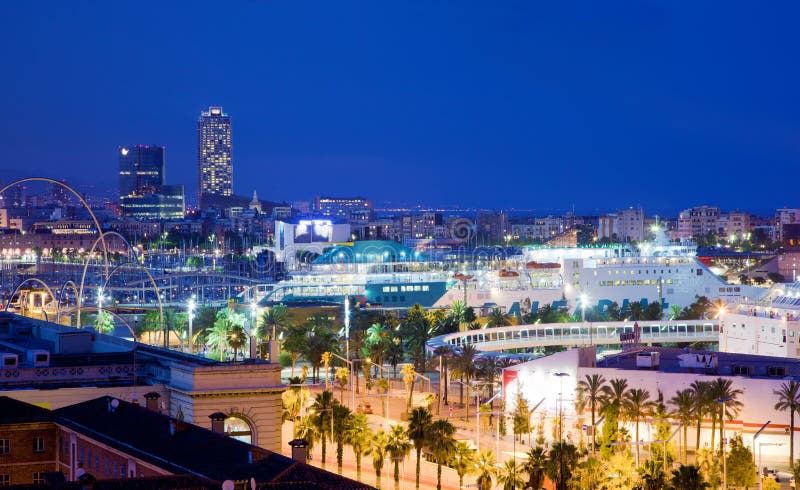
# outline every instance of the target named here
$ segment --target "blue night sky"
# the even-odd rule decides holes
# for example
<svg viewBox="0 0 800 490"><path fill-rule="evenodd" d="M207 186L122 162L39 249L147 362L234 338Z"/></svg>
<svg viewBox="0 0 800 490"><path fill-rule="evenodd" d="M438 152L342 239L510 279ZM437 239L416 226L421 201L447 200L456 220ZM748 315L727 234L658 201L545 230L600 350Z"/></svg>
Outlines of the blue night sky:
<svg viewBox="0 0 800 490"><path fill-rule="evenodd" d="M234 120L234 181L236 193L274 200L306 200L317 194L370 196L377 203L497 208L512 207L541 211L574 209L588 213L641 204L647 213L671 212L700 203L752 210L799 205L794 188L800 156L800 84L798 2L651 2L415 1L258 1L238 2L0 2L0 51L2 55L0 136L1 180L32 174L117 188L117 146L138 143L167 145L167 183L183 183L193 201L197 190L195 120L208 105L222 105Z"/></svg>

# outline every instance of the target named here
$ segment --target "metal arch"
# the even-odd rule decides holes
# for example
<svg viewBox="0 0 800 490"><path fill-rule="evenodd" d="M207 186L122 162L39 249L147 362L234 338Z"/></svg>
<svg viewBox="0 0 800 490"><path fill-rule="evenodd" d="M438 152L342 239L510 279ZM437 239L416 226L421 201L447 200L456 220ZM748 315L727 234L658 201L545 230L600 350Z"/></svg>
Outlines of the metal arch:
<svg viewBox="0 0 800 490"><path fill-rule="evenodd" d="M149 278L156 294L156 298L159 308L159 324L160 330L164 330L163 313L163 307L160 295L160 291L156 283L147 268L137 262L119 264L110 272L103 285L103 289L106 289L107 285L114 273L123 267L133 264L137 267L144 271ZM168 344L168 332L165 332L164 341L164 347L167 348Z"/></svg>
<svg viewBox="0 0 800 490"><path fill-rule="evenodd" d="M23 285L29 282L35 282L41 284L49 293L55 301L56 297L49 286L45 282L40 279L34 277L24 279L14 290L9 297L9 300L4 307L4 311L8 311L8 306L9 308L11 302L11 298L16 294ZM42 309L45 314L46 319L47 318L44 303L42 305Z"/></svg>
<svg viewBox="0 0 800 490"><path fill-rule="evenodd" d="M115 231L110 230L105 232L100 231L100 236L94 241L87 255L81 277L81 280L77 302L78 317L77 326L80 327L80 314L84 289L85 279L89 263L89 258L96 248L98 243L102 240L105 253L105 259L106 283L110 276L105 237L107 235L113 235L119 237L128 246L129 250L136 250L122 235ZM134 261L136 256L134 251Z"/></svg>
<svg viewBox="0 0 800 490"><path fill-rule="evenodd" d="M91 217L98 232L101 238L103 237L102 229L98 220L88 204L75 189L63 182L53 179L45 177L29 177L20 179L3 186L0 190L0 195L10 188L25 182L36 181L46 182L60 186L66 189L74 195L86 209ZM106 275L108 275L108 252L105 240L103 240L103 247L106 270Z"/></svg>
<svg viewBox="0 0 800 490"><path fill-rule="evenodd" d="M71 285L72 288L76 295L76 302L78 306L78 315L80 315L80 295L76 284L71 280L67 280L61 287L57 303L56 319L56 323L59 323L60 317L60 305L63 298L64 292L67 286Z"/></svg>

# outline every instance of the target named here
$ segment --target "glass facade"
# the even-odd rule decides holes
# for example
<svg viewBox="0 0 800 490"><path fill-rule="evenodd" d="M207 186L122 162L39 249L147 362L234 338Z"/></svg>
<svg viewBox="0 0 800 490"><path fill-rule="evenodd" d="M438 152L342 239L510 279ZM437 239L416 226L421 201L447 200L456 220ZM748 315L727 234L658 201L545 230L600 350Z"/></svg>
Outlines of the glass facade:
<svg viewBox="0 0 800 490"><path fill-rule="evenodd" d="M231 117L224 113L221 107L210 107L208 111L203 111L197 123L199 191L200 205L202 209L204 195L232 196L233 192L232 145L232 130Z"/></svg>
<svg viewBox="0 0 800 490"><path fill-rule="evenodd" d="M161 146L135 145L131 147L119 147L119 156L120 196L141 196L157 192L158 188L164 184L165 154L165 148Z"/></svg>

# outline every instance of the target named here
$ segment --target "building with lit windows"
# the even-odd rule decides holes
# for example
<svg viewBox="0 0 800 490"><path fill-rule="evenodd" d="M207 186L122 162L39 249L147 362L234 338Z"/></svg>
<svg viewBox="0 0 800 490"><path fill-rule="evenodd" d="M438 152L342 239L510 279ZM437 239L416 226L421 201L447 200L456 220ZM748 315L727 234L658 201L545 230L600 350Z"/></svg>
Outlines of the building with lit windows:
<svg viewBox="0 0 800 490"><path fill-rule="evenodd" d="M165 147L153 145L135 145L131 147L119 147L119 165L120 209L123 216L141 219L183 219L185 210L184 190L182 185L165 186Z"/></svg>
<svg viewBox="0 0 800 490"><path fill-rule="evenodd" d="M199 193L200 205L202 209L204 196L231 196L233 192L232 139L232 124L231 117L222 111L222 107L210 107L208 111L203 111L197 122Z"/></svg>
<svg viewBox="0 0 800 490"><path fill-rule="evenodd" d="M160 186L158 192L142 196L121 196L121 206L124 216L142 219L155 219L162 220L183 219L185 214L184 187L181 185Z"/></svg>
<svg viewBox="0 0 800 490"><path fill-rule="evenodd" d="M317 196L315 202L315 211L323 216L345 220L349 220L352 214L372 213L372 202L368 199L358 197L346 198L338 198L322 196Z"/></svg>

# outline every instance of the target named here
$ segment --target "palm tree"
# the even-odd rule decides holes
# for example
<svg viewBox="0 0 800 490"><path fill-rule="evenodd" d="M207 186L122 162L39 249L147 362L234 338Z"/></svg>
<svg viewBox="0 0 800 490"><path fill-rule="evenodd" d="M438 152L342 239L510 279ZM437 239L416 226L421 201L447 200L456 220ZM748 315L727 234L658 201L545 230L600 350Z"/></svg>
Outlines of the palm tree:
<svg viewBox="0 0 800 490"><path fill-rule="evenodd" d="M215 322L212 328L207 332L205 342L212 349L218 350L218 357L221 362L223 359L223 350L227 344L229 325L225 322Z"/></svg>
<svg viewBox="0 0 800 490"><path fill-rule="evenodd" d="M428 441L431 434L432 418L430 411L426 408L422 407L417 407L410 412L408 420L408 437L413 442L416 452L416 488L419 488L420 465L421 459L421 451Z"/></svg>
<svg viewBox="0 0 800 490"><path fill-rule="evenodd" d="M417 303L408 310L406 318L401 325L401 329L402 337L405 341L407 352L413 361L415 369L419 372L425 372L426 356L426 344L438 331L439 325L431 323L422 306Z"/></svg>
<svg viewBox="0 0 800 490"><path fill-rule="evenodd" d="M670 482L672 488L676 490L702 490L710 486L705 482L698 466L692 465L681 465L677 470L673 470Z"/></svg>
<svg viewBox="0 0 800 490"><path fill-rule="evenodd" d="M310 393L307 387L299 386L301 384L299 378L294 377L289 379L290 385L295 385L285 391L281 394L283 405L283 420L289 420L293 422L293 433L296 438L296 421L300 414L302 407L306 406L310 398Z"/></svg>
<svg viewBox="0 0 800 490"><path fill-rule="evenodd" d="M362 456L369 448L372 442L374 435L367 422L366 415L362 413L355 413L351 418L350 422L346 429L344 437L344 442L352 448L356 461L357 479L361 482L361 468Z"/></svg>
<svg viewBox="0 0 800 490"><path fill-rule="evenodd" d="M493 308L488 316L487 327L490 328L507 326L511 325L511 318L508 314L503 312L501 309L496 307L497 308Z"/></svg>
<svg viewBox="0 0 800 490"><path fill-rule="evenodd" d="M456 441L454 435L456 430L453 424L444 419L440 419L433 422L430 427L430 436L427 441L427 446L430 451L437 466L437 490L441 490L441 471L442 465L448 462L452 453L455 451Z"/></svg>
<svg viewBox="0 0 800 490"><path fill-rule="evenodd" d="M279 332L283 328L278 328L286 325L287 319L287 307L281 303L270 308L265 309L259 320L260 326L262 327L259 331L259 336L263 338L269 335L269 340L277 340Z"/></svg>
<svg viewBox="0 0 800 490"><path fill-rule="evenodd" d="M403 381L406 387L408 393L406 411L410 410L412 401L413 389L417 374L412 364L407 364L402 367L401 373L403 376Z"/></svg>
<svg viewBox="0 0 800 490"><path fill-rule="evenodd" d="M477 374L477 370L475 366L475 359L477 355L477 351L472 345L468 344L463 347L460 352L456 352L452 374L461 378L466 388L465 419L469 421L470 381Z"/></svg>
<svg viewBox="0 0 800 490"><path fill-rule="evenodd" d="M310 414L300 418L296 425L294 434L296 438L305 440L307 444L307 453L310 460L315 441L316 442L320 438L315 426L315 415Z"/></svg>
<svg viewBox="0 0 800 490"><path fill-rule="evenodd" d="M737 415L743 406L742 402L737 399L743 393L742 390L732 388L732 379L716 378L710 385L712 400L721 405L719 410L720 424L720 451L724 451L724 442L723 426L722 417L732 420ZM715 419L716 418L712 417L712 432ZM714 448L713 435L712 433L712 442L711 447ZM712 412L716 414L717 410Z"/></svg>
<svg viewBox="0 0 800 490"><path fill-rule="evenodd" d="M438 407L442 402L446 404L448 403L448 384L449 379L447 371L447 367L448 359L452 353L452 347L446 345L438 347L434 350L434 355L438 357L439 361L439 388L440 396L443 387L444 392L437 407L437 415L438 413Z"/></svg>
<svg viewBox="0 0 800 490"><path fill-rule="evenodd" d="M557 442L552 445L545 471L548 476L553 481L556 490L566 490L567 486L572 474L572 470L577 462L579 455L577 449L574 445L564 442Z"/></svg>
<svg viewBox="0 0 800 490"><path fill-rule="evenodd" d="M676 392L676 395L672 397L668 402L676 407L674 413L679 418L683 431L683 462L686 463L688 440L688 426L692 420L693 411L695 410L695 401L692 389L685 389Z"/></svg>
<svg viewBox="0 0 800 490"><path fill-rule="evenodd" d="M337 404L332 392L326 390L316 395L315 400L311 408L314 414L312 420L314 426L318 437L321 441L322 461L323 468L326 463L326 440L331 432L331 417L333 413L334 404Z"/></svg>
<svg viewBox="0 0 800 490"><path fill-rule="evenodd" d="M463 480L464 476L473 472L476 465L476 461L474 452L464 441L457 441L453 453L450 465L457 473L459 477L459 488L463 488Z"/></svg>
<svg viewBox="0 0 800 490"><path fill-rule="evenodd" d="M774 410L786 411L787 409L790 413L790 425L789 429L790 437L789 446L790 444L789 457L790 468L794 463L793 459L794 453L794 418L795 414L800 408L800 383L792 380L787 383L783 383L779 390L774 390L773 394L778 397L778 401L774 406Z"/></svg>
<svg viewBox="0 0 800 490"><path fill-rule="evenodd" d="M329 367L331 362L333 358L331 352L327 351L322 353L321 357L321 361L324 366L325 372L325 390L329 390L329 380L330 382L329 373Z"/></svg>
<svg viewBox="0 0 800 490"><path fill-rule="evenodd" d="M696 438L695 453L700 449L700 435L703 418L710 410L711 397L710 390L710 382L704 381L695 381L690 384L691 393L694 403L694 417L696 421Z"/></svg>
<svg viewBox="0 0 800 490"><path fill-rule="evenodd" d="M477 483L481 489L491 489L492 485L492 479L497 476L498 470L495 458L492 452L488 450L482 450L477 460L475 468L476 472L478 475Z"/></svg>
<svg viewBox="0 0 800 490"><path fill-rule="evenodd" d="M627 391L624 404L624 412L627 418L635 423L635 443L636 448L635 455L635 460L636 468L639 468L639 423L642 417L649 415L655 407L655 402L650 399L650 395L648 390L637 388Z"/></svg>
<svg viewBox="0 0 800 490"><path fill-rule="evenodd" d="M296 364L299 357L306 349L306 343L308 331L305 327L293 326L288 329L287 335L283 342L283 349L290 353L292 363L291 368L291 376L294 377Z"/></svg>
<svg viewBox="0 0 800 490"><path fill-rule="evenodd" d="M395 487L399 489L399 464L411 450L412 445L409 439L405 428L402 424L392 425L388 437L388 443L386 448L394 464L394 477Z"/></svg>
<svg viewBox="0 0 800 490"><path fill-rule="evenodd" d="M335 378L339 384L340 390L340 403L343 403L343 396L344 390L348 383L349 379L349 371L347 367L342 366L335 369Z"/></svg>
<svg viewBox="0 0 800 490"><path fill-rule="evenodd" d="M382 323L374 323L366 330L365 345L372 361L379 366L383 366L385 359L387 350L389 349L391 342L391 331L389 327ZM378 376L383 376L381 369Z"/></svg>
<svg viewBox="0 0 800 490"><path fill-rule="evenodd" d="M244 330L241 326L235 325L230 328L227 338L227 342L230 348L234 349L234 355L233 360L236 361L238 357L238 351L246 345L247 341L247 336Z"/></svg>
<svg viewBox="0 0 800 490"><path fill-rule="evenodd" d="M603 395L600 401L600 413L605 417L604 430L604 434L617 436L619 429L619 420L624 414L624 403L628 388L627 380L616 378L609 381L608 385L602 386ZM615 442L610 440L605 443Z"/></svg>
<svg viewBox="0 0 800 490"><path fill-rule="evenodd" d="M514 490L517 488L524 488L525 482L521 475L521 468L516 463L514 459L511 459L506 461L502 467L500 467L497 477L498 484L505 490Z"/></svg>
<svg viewBox="0 0 800 490"><path fill-rule="evenodd" d="M544 482L544 472L548 457L544 447L538 446L531 449L528 454L528 459L522 466L521 470L528 474L528 478L529 478L527 487L537 490L541 488Z"/></svg>
<svg viewBox="0 0 800 490"><path fill-rule="evenodd" d="M349 408L339 403L335 402L333 406L333 417L332 421L333 425L332 435L336 444L337 470L340 475L342 473L343 455L343 450L345 443L346 433L352 421L353 414Z"/></svg>
<svg viewBox="0 0 800 490"><path fill-rule="evenodd" d="M390 441L389 436L383 429L379 429L374 435L371 441L371 445L364 454L371 454L372 458L373 467L375 471L376 479L376 487L380 489L380 482L382 469L384 465L385 459L388 452L388 446Z"/></svg>
<svg viewBox="0 0 800 490"><path fill-rule="evenodd" d="M596 442L595 432L597 408L604 402L605 393L604 389L606 380L602 375L598 374L588 375L587 373L584 380L579 381L577 386L578 392L578 397L584 406L589 405L591 412L592 436L592 452L595 452Z"/></svg>

